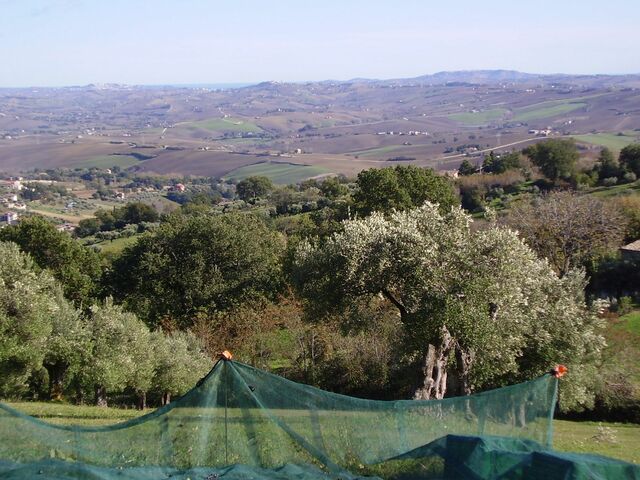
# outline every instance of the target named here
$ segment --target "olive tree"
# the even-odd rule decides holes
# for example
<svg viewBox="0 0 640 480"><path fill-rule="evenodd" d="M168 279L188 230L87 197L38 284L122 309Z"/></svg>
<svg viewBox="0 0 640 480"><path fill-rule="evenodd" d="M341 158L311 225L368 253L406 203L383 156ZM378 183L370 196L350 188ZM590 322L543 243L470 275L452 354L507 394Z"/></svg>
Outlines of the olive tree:
<svg viewBox="0 0 640 480"><path fill-rule="evenodd" d="M149 359L153 359L153 351L150 347L148 328L133 314L125 311L118 305L114 305L112 299L107 299L103 304L91 306L91 315L86 324L91 337L90 348L87 349L77 376L80 385L85 388L94 390L96 406L107 406L107 393L121 391L128 386L132 386L140 395L150 388L153 374L153 365L149 367Z"/></svg>
<svg viewBox="0 0 640 480"><path fill-rule="evenodd" d="M80 311L76 309L60 295L58 312L51 316L51 331L47 339L43 365L48 374L49 388L49 397L53 400L61 400L65 391L81 367L82 358L87 355L90 347L90 337L86 322Z"/></svg>
<svg viewBox="0 0 640 480"><path fill-rule="evenodd" d="M52 330L52 319L60 310L61 289L49 273L38 269L31 257L21 252L16 244L8 242L0 242L0 396L17 396L26 389L28 379L33 371L41 368L46 348L48 338Z"/></svg>
<svg viewBox="0 0 640 480"><path fill-rule="evenodd" d="M459 393L468 394L479 388L498 385L541 374L557 362L580 366L596 359L603 341L597 331L599 324L595 313L584 304L584 278L578 271L561 278L511 231L494 226L482 231L471 231L471 217L456 207L443 215L437 205L428 203L414 210L394 213L387 218L377 212L365 219L345 222L343 231L335 234L322 244L303 242L296 251L293 268L294 285L305 300L310 313L319 318L339 313L347 322L363 317L354 314L363 300L382 297L396 307L406 335L404 354L411 358L420 358L420 381L415 391L415 398L443 398L447 389L447 377L451 376Z"/></svg>
<svg viewBox="0 0 640 480"><path fill-rule="evenodd" d="M172 396L182 395L194 386L212 367L212 361L204 354L202 344L191 332L176 332L166 335L159 331L153 333L155 350L154 354L157 360L153 383L154 389L162 394L162 405L170 403Z"/></svg>

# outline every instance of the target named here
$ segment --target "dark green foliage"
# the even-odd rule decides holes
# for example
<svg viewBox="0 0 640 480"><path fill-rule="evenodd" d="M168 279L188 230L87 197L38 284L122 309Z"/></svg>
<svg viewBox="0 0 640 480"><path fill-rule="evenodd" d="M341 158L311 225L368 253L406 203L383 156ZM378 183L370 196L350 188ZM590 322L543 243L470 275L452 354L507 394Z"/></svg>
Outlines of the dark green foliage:
<svg viewBox="0 0 640 480"><path fill-rule="evenodd" d="M146 222L151 223L159 221L159 214L153 206L140 202L131 202L123 207L110 210L98 210L95 214L95 218L86 219L79 222L78 227L75 232L76 236L81 238L95 234L100 231L105 232L117 229L121 229L128 225L137 225Z"/></svg>
<svg viewBox="0 0 640 480"><path fill-rule="evenodd" d="M561 180L570 180L576 172L576 163L579 157L579 153L573 140L559 139L550 139L528 147L523 151L542 172L548 179L555 182Z"/></svg>
<svg viewBox="0 0 640 480"><path fill-rule="evenodd" d="M485 155L482 166L482 171L485 173L500 174L505 172L508 170L520 167L520 154L517 152L512 152L507 154L497 155L496 156L492 150L489 155Z"/></svg>
<svg viewBox="0 0 640 480"><path fill-rule="evenodd" d="M257 199L266 195L273 189L273 183L268 177L260 176L250 176L238 183L236 187L237 194L239 198L247 202L255 202Z"/></svg>
<svg viewBox="0 0 640 480"><path fill-rule="evenodd" d="M476 173L476 167L470 163L468 159L464 159L462 163L460 165L458 170L458 174L462 176L467 176Z"/></svg>
<svg viewBox="0 0 640 480"><path fill-rule="evenodd" d="M601 150L595 169L598 175L598 179L599 183L604 184L605 179L616 178L622 175L620 165L610 150L606 147Z"/></svg>
<svg viewBox="0 0 640 480"><path fill-rule="evenodd" d="M54 225L42 217L32 217L23 219L18 225L8 227L0 230L0 240L15 242L23 252L29 253L40 268L49 269L57 280L61 282L66 297L78 305L91 303L97 293L97 284L101 276L100 259L98 254L75 241L66 233L57 231Z"/></svg>
<svg viewBox="0 0 640 480"><path fill-rule="evenodd" d="M101 230L102 222L98 218L92 217L94 218L85 219L80 221L74 232L77 237L82 238L89 236L94 235Z"/></svg>
<svg viewBox="0 0 640 480"><path fill-rule="evenodd" d="M335 199L348 194L349 192L348 187L344 183L340 182L339 178L335 177L329 177L319 184L319 188L324 196L330 199Z"/></svg>
<svg viewBox="0 0 640 480"><path fill-rule="evenodd" d="M474 185L467 188L461 189L461 206L466 210L470 212L476 212L483 210L485 202L485 198L488 192L486 186L482 185Z"/></svg>
<svg viewBox="0 0 640 480"><path fill-rule="evenodd" d="M433 170L409 165L365 170L359 173L356 182L356 191L354 195L354 200L357 212L368 215L375 211L389 213L393 210L403 211L422 205L427 201L438 204L443 212L460 203L451 183L447 178L437 175Z"/></svg>
<svg viewBox="0 0 640 480"><path fill-rule="evenodd" d="M619 160L621 166L626 169L633 173L637 176L640 176L640 144L631 144L625 147L620 151Z"/></svg>
<svg viewBox="0 0 640 480"><path fill-rule="evenodd" d="M110 283L116 297L143 318L155 325L164 321L176 322L181 326L189 326L197 314L225 310L240 302L263 295L272 295L279 290L282 283L280 264L284 246L278 235L268 229L264 222L255 216L244 214L229 214L217 216L198 214L189 216L174 214L156 230L141 237L137 244L126 249L121 257L115 261Z"/></svg>

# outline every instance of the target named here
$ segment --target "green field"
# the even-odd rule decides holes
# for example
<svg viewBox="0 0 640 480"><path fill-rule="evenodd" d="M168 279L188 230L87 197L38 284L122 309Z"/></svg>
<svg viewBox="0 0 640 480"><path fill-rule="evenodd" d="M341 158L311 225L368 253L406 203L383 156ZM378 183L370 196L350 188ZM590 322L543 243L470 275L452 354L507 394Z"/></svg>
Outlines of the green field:
<svg viewBox="0 0 640 480"><path fill-rule="evenodd" d="M260 127L253 123L247 122L243 120L234 118L215 118L194 122L189 122L185 124L188 128L199 128L211 131L235 132L238 133L260 133L264 131Z"/></svg>
<svg viewBox="0 0 640 480"><path fill-rule="evenodd" d="M580 142L583 142L601 146L608 148L613 151L618 151L628 145L639 141L639 135L620 135L612 133L598 133L596 134L575 135L573 138Z"/></svg>
<svg viewBox="0 0 640 480"><path fill-rule="evenodd" d="M384 154L389 154L401 149L409 147L405 145L388 145L390 146L379 147L370 149L351 152L348 154L354 156L366 158L373 157L378 157Z"/></svg>
<svg viewBox="0 0 640 480"><path fill-rule="evenodd" d="M585 107L588 104L580 102L576 102L569 100L564 100L560 101L554 101L544 102L517 109L511 121L524 122L553 117L571 112Z"/></svg>
<svg viewBox="0 0 640 480"><path fill-rule="evenodd" d="M267 162L245 166L234 170L225 175L223 179L227 179L239 181L250 176L264 176L269 178L276 184L281 184L285 185L297 183L308 178L323 174L330 173L330 171L324 168L315 166L285 163Z"/></svg>
<svg viewBox="0 0 640 480"><path fill-rule="evenodd" d="M640 464L640 449L635 447L640 444L640 425L632 424L585 422L580 422L557 420L554 423L554 448L560 451L569 451L583 453L593 453L612 457ZM105 425L117 423L131 419L149 411L140 411L132 409L108 408L89 406L78 406L56 403L32 402L13 402L8 405L23 412L55 424L72 424L88 426L93 425Z"/></svg>
<svg viewBox="0 0 640 480"><path fill-rule="evenodd" d="M473 112L457 113L448 115L449 118L457 122L469 125L485 125L495 120L502 118L507 113L507 109L498 108L489 110L477 112Z"/></svg>
<svg viewBox="0 0 640 480"><path fill-rule="evenodd" d="M140 160L130 155L103 155L90 158L82 162L73 165L74 167L87 168L109 168L116 166L123 168L127 168L140 163Z"/></svg>

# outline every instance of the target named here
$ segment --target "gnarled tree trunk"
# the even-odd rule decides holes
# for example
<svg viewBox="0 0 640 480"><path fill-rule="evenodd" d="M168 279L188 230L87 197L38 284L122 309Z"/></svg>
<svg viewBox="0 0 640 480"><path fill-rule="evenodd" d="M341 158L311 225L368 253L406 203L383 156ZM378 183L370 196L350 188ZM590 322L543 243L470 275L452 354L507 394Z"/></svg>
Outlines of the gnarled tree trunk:
<svg viewBox="0 0 640 480"><path fill-rule="evenodd" d="M171 394L170 392L166 392L162 395L161 404L162 402L162 406L168 405L171 401Z"/></svg>
<svg viewBox="0 0 640 480"><path fill-rule="evenodd" d="M456 367L458 391L458 395L470 395L472 391L470 379L471 368L475 359L475 352L470 349L464 349L458 344L456 344L455 352L456 356Z"/></svg>
<svg viewBox="0 0 640 480"><path fill-rule="evenodd" d="M455 341L449 332L447 328L443 326L441 330L441 338L438 346L429 344L423 367L423 383L415 392L413 398L417 400L440 399L444 398L446 392L447 380L447 365L450 353L455 346Z"/></svg>
<svg viewBox="0 0 640 480"><path fill-rule="evenodd" d="M107 401L107 394L106 389L103 385L99 385L95 387L95 398L96 406L102 407L106 407L108 406Z"/></svg>

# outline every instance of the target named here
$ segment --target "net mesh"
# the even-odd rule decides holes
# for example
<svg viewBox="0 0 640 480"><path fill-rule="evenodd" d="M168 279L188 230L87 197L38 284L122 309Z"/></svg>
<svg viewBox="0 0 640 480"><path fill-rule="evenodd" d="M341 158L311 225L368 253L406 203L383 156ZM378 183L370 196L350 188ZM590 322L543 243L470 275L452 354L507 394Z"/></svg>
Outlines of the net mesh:
<svg viewBox="0 0 640 480"><path fill-rule="evenodd" d="M238 362L220 361L198 385L180 399L150 414L116 425L95 427L51 425L0 404L0 478L121 478L142 479L291 478L355 478L369 476L384 478L520 478L525 468L532 469L536 465L552 465L534 455L562 456L550 450L551 422L556 396L557 380L549 375L521 384L471 396L434 401L377 401L353 398L298 384ZM601 457L592 457L590 461L609 462ZM621 462L609 461L612 465L630 466ZM577 465L570 458L567 465Z"/></svg>

